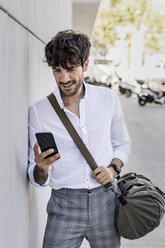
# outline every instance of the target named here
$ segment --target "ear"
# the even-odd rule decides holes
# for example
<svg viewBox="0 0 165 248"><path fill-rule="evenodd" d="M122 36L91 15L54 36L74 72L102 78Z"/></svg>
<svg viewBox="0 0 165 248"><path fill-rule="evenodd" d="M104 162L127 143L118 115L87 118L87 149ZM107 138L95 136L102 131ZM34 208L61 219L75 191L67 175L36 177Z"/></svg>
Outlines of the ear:
<svg viewBox="0 0 165 248"><path fill-rule="evenodd" d="M87 71L88 67L89 59L89 57L85 62L83 66L83 70L84 72Z"/></svg>

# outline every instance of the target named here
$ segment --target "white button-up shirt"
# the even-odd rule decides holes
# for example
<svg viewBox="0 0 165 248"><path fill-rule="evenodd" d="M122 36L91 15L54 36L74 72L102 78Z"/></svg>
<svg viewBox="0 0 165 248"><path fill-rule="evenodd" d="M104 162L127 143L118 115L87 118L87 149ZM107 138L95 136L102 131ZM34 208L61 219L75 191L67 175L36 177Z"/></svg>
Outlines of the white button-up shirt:
<svg viewBox="0 0 165 248"><path fill-rule="evenodd" d="M130 150L130 139L125 124L122 111L118 97L115 92L104 87L93 86L85 83L85 94L79 103L80 118L66 108L64 106L58 86L55 88L54 93L61 108L63 108L73 125L94 158L98 166L109 166L113 158L118 158L126 163ZM42 186L49 186L54 189L67 188L88 188L88 189L97 187L101 185L96 180L92 178L92 170L83 157L51 105L46 97L30 107L29 112L29 160L28 171L29 177L33 185L40 186L34 181L33 172L35 165L33 148L36 141L35 133L40 132L51 132L53 135L59 152L61 156L51 167L47 181Z"/></svg>

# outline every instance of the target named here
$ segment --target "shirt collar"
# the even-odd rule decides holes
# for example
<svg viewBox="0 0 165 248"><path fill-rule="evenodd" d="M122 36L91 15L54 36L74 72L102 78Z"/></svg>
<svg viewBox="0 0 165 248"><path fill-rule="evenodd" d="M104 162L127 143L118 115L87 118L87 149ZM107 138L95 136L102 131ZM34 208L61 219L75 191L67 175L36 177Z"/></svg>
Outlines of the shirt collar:
<svg viewBox="0 0 165 248"><path fill-rule="evenodd" d="M61 96L60 91L58 85L56 85L55 90L54 89L53 93L55 96L60 106L60 108L64 108L64 104L62 99ZM86 83L84 82L83 82L85 89L85 93L82 99L86 100L87 98L88 87Z"/></svg>

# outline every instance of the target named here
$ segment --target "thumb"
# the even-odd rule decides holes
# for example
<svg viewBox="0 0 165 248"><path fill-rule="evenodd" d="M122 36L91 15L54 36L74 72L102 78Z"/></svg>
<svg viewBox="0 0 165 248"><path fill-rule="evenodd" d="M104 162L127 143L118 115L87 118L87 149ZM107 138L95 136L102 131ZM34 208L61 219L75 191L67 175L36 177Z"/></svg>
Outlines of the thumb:
<svg viewBox="0 0 165 248"><path fill-rule="evenodd" d="M92 176L92 178L95 178L95 175L93 171Z"/></svg>

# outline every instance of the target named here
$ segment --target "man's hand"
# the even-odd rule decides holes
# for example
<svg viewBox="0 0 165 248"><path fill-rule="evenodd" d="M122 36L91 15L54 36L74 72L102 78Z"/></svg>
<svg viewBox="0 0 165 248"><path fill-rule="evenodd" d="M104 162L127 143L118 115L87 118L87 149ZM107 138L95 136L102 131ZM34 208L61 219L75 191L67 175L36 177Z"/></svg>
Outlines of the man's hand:
<svg viewBox="0 0 165 248"><path fill-rule="evenodd" d="M52 153L53 153L54 150L52 149L50 149L44 152L39 152L39 146L38 142L36 142L34 148L35 159L33 160L36 162L37 166L44 170L46 172L48 172L50 168L50 164L51 165L59 159L61 155L58 153L48 158L44 158L48 155Z"/></svg>
<svg viewBox="0 0 165 248"><path fill-rule="evenodd" d="M48 158L44 158L48 155L52 153L53 153L54 150L52 149L50 149L44 152L39 152L39 146L38 142L36 142L34 148L33 148L35 156L34 162L35 160L36 164L36 165L34 169L34 173L33 173L35 181L39 184L41 184L45 183L48 177L48 171L50 170L50 166L55 162L62 156L58 153Z"/></svg>
<svg viewBox="0 0 165 248"><path fill-rule="evenodd" d="M97 168L93 171L92 177L96 179L101 185L104 185L108 183L113 181L117 175L117 173L114 169L113 167L109 167L109 168L102 166L101 166Z"/></svg>

